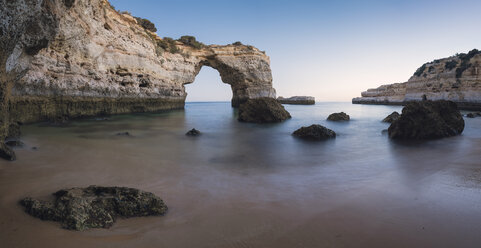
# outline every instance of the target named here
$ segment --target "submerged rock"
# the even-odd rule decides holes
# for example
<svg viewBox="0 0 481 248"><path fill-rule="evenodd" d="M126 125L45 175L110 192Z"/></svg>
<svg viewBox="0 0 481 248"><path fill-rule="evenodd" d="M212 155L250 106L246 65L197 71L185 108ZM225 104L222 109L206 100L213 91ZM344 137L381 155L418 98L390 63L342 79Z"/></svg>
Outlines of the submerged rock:
<svg viewBox="0 0 481 248"><path fill-rule="evenodd" d="M385 118L384 118L382 122L392 123L393 122L397 120L398 118L399 120L400 114L396 111L395 111L389 115Z"/></svg>
<svg viewBox="0 0 481 248"><path fill-rule="evenodd" d="M12 161L16 160L16 156L13 150L8 146L2 142L0 142L0 157L7 160Z"/></svg>
<svg viewBox="0 0 481 248"><path fill-rule="evenodd" d="M243 122L266 123L281 122L292 117L285 109L276 99L272 98L265 97L263 98L249 99L244 103L240 105L239 110L239 115L238 120Z"/></svg>
<svg viewBox="0 0 481 248"><path fill-rule="evenodd" d="M286 104L305 105L314 105L315 103L315 98L310 96L292 96L294 97L286 98L282 97L278 97L277 100L278 101L282 104Z"/></svg>
<svg viewBox="0 0 481 248"><path fill-rule="evenodd" d="M193 129L187 132L186 135L189 136L197 136L201 134L202 133L198 130L194 128Z"/></svg>
<svg viewBox="0 0 481 248"><path fill-rule="evenodd" d="M433 101L411 102L405 106L399 119L392 123L388 130L390 138L397 139L433 139L447 137L461 134L463 132L465 124L462 116L455 102L440 100L442 101Z"/></svg>
<svg viewBox="0 0 481 248"><path fill-rule="evenodd" d="M61 190L53 194L55 197L55 202L50 202L27 198L20 201L21 205L25 207L25 211L29 214L40 219L60 222L63 228L81 231L91 228L110 228L119 216L127 218L131 217L152 216L164 215L167 212L168 208L160 198L151 193L142 191L137 189L121 187L107 187L91 186L86 188L76 188Z"/></svg>
<svg viewBox="0 0 481 248"><path fill-rule="evenodd" d="M334 113L328 116L327 120L332 121L348 121L350 120L350 116L343 112L339 112L341 113Z"/></svg>
<svg viewBox="0 0 481 248"><path fill-rule="evenodd" d="M325 127L320 125L315 124L308 127L302 127L294 132L293 135L300 138L310 140L314 140L318 141L319 140L323 140L336 137L336 133L333 131Z"/></svg>

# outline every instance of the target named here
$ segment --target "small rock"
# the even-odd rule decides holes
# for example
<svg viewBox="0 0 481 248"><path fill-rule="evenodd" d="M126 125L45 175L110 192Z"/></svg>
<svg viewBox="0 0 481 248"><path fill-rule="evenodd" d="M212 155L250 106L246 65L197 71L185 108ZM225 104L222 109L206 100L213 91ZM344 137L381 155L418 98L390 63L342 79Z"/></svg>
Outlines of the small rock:
<svg viewBox="0 0 481 248"><path fill-rule="evenodd" d="M350 120L350 116L343 112L339 112L341 113L334 113L328 116L327 120L332 121L348 121Z"/></svg>
<svg viewBox="0 0 481 248"><path fill-rule="evenodd" d="M442 100L438 101L428 101L416 102L409 102L403 109L400 118L392 123L388 130L390 138L397 139L408 139L417 140L442 138L461 134L463 132L465 124L462 116L455 103L451 101L446 101Z"/></svg>
<svg viewBox="0 0 481 248"><path fill-rule="evenodd" d="M315 124L308 127L302 127L294 132L293 135L300 138L310 140L317 140L315 141L323 140L336 137L336 133L333 131L325 127L320 125Z"/></svg>
<svg viewBox="0 0 481 248"><path fill-rule="evenodd" d="M281 122L292 117L285 109L276 99L272 98L265 97L263 98L257 98L248 100L244 103L240 105L239 110L239 115L238 120L243 122L264 123L268 123Z"/></svg>
<svg viewBox="0 0 481 248"><path fill-rule="evenodd" d="M128 136L132 135L128 132L121 132L119 133L115 134L118 136Z"/></svg>
<svg viewBox="0 0 481 248"><path fill-rule="evenodd" d="M195 128L191 130L186 133L187 136L197 136L201 134L202 133L198 130L196 130Z"/></svg>
<svg viewBox="0 0 481 248"><path fill-rule="evenodd" d="M469 118L481 117L481 112L474 112L473 113L469 113L465 116Z"/></svg>
<svg viewBox="0 0 481 248"><path fill-rule="evenodd" d="M25 212L40 219L60 222L63 228L80 231L92 228L110 228L119 216L127 218L131 217L154 216L165 215L168 209L164 202L158 197L151 193L142 191L137 189L121 187L109 187L91 186L86 188L76 188L61 190L53 194L55 198L54 202L37 200L30 198L25 198L19 202L25 208Z"/></svg>
<svg viewBox="0 0 481 248"><path fill-rule="evenodd" d="M30 149L34 150L38 150L38 147L33 147Z"/></svg>
<svg viewBox="0 0 481 248"><path fill-rule="evenodd" d="M385 118L384 118L382 122L392 123L393 122L397 120L398 118L399 120L400 115L399 113L395 111L395 112L392 113Z"/></svg>

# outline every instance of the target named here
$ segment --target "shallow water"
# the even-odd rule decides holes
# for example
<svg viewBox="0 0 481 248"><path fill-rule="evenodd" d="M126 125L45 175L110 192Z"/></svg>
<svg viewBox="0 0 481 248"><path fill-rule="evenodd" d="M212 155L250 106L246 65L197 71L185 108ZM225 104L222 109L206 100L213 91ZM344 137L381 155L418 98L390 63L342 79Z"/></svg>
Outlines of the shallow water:
<svg viewBox="0 0 481 248"><path fill-rule="evenodd" d="M466 128L462 136L433 141L409 144L393 142L381 131L389 126L379 121L393 111L400 111L401 107L387 106L354 105L347 103L319 103L314 106L285 105L294 118L283 123L266 125L239 123L229 103L187 103L185 111L175 111L163 113L115 116L105 121L81 120L64 127L54 127L42 124L22 126L23 140L27 145L17 150L18 162L0 162L0 247L479 247L481 242L481 118L466 120ZM128 186L152 192L162 197L170 208L166 216L120 220L111 228L78 232L61 229L59 223L42 221L25 214L17 201L26 196L45 198L60 188L94 186ZM337 139L317 143L301 141L289 135L297 128L315 123L325 125L338 133ZM330 113L340 111L349 113L353 121L342 123L324 121ZM199 137L185 137L185 132L194 127L204 133ZM132 136L115 136L127 130Z"/></svg>

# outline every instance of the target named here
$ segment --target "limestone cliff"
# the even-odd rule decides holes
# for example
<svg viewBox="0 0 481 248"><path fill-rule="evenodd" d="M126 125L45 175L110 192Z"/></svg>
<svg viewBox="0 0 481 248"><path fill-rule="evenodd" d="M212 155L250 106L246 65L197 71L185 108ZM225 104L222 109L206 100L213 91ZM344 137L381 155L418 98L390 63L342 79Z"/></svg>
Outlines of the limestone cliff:
<svg viewBox="0 0 481 248"><path fill-rule="evenodd" d="M233 107L250 98L265 97L275 97L275 91L272 86L272 79L269 57L254 47L240 44L235 44L223 46L213 45L206 46L194 40L181 40L163 39L137 23L137 19L127 14L118 13L106 0L0 0L2 19L0 25L2 47L1 53L2 91L4 101L2 107L2 117L14 121L31 122L64 116L71 117L105 114L152 111L179 108L183 108L186 95L184 85L192 83L202 66L209 66L218 70L224 83L230 84L233 91Z"/></svg>
<svg viewBox="0 0 481 248"><path fill-rule="evenodd" d="M432 61L421 66L407 82L388 85L383 85L374 89L370 89L361 93L362 97L352 99L353 103L368 104L393 104L400 105L410 101L419 101L424 99L433 100L450 100L456 102L460 108L467 109L481 109L481 52L475 49L466 54L460 54L450 57Z"/></svg>

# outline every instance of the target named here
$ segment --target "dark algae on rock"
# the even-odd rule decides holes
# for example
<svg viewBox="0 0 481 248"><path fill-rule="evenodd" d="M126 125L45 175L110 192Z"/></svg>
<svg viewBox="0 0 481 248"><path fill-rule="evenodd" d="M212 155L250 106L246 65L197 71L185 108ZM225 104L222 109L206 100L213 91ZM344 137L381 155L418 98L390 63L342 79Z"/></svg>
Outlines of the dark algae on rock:
<svg viewBox="0 0 481 248"><path fill-rule="evenodd" d="M291 118L291 115L285 109L276 99L272 98L265 97L263 98L257 98L248 100L244 103L240 105L239 110L239 115L238 120L243 122L264 123L270 123L281 122Z"/></svg>
<svg viewBox="0 0 481 248"><path fill-rule="evenodd" d="M165 203L158 197L151 193L132 188L120 187L109 187L92 186L85 188L76 188L61 190L53 194L55 198L54 202L43 201L30 198L26 198L20 201L20 204L25 207L25 211L32 216L45 220L60 222L63 228L80 231L92 228L108 228L112 226L118 217L122 217L127 218L131 217L154 216L165 215L168 209Z"/></svg>
<svg viewBox="0 0 481 248"><path fill-rule="evenodd" d="M325 127L320 125L315 124L307 127L302 127L294 132L293 135L300 138L308 140L312 140L317 141L324 140L336 137L336 133L333 131Z"/></svg>
<svg viewBox="0 0 481 248"><path fill-rule="evenodd" d="M465 125L463 117L457 107L456 103L449 101L439 100L441 101L433 101L411 102L405 106L399 119L392 123L388 130L390 138L397 139L410 139L415 140L434 139L458 135L462 133Z"/></svg>

